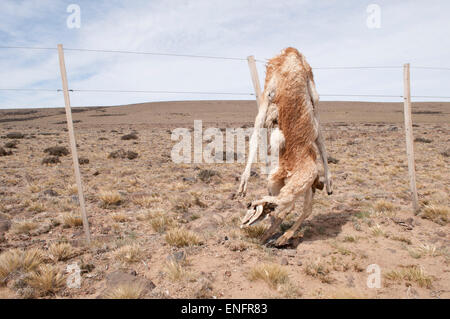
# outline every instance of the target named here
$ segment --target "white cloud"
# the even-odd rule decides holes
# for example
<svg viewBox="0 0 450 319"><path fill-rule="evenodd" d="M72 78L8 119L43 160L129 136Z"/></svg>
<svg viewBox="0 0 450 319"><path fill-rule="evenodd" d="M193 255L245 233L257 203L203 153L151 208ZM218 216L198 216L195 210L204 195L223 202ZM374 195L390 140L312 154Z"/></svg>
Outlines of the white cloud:
<svg viewBox="0 0 450 319"><path fill-rule="evenodd" d="M366 7L371 2L355 1L340 2L320 1L179 1L79 1L82 15L80 29L67 29L65 25L67 1L53 2L25 1L23 6L17 6L15 1L2 1L0 5L0 41L5 45L55 46L61 41L65 47L160 52L243 57L253 54L260 59L269 58L287 46L294 46L304 53L312 66L379 65L401 65L407 61L417 65L449 66L450 40L447 35L450 24L446 16L450 5L447 1L411 1L407 2L377 1L381 8L381 29L368 29L366 25ZM71 88L86 89L150 90L253 92L246 61L210 60L139 55L132 55L66 51L66 60ZM60 88L60 83L56 52L49 52L0 50L0 87L35 87ZM400 70L315 71L319 93L358 94L402 94L402 75ZM162 100L245 98L241 96L201 95L74 93L71 97L73 105L107 105ZM412 71L413 95L450 95L447 85L450 71ZM14 107L23 105L40 106L63 105L62 94L32 94L0 92L0 105ZM260 64L259 71L263 80L264 68Z"/></svg>

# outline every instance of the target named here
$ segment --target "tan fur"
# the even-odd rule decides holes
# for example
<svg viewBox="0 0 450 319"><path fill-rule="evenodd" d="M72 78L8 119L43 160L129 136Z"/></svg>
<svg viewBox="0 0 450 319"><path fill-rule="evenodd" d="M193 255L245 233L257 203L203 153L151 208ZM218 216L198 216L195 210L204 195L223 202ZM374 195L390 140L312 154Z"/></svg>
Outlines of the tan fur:
<svg viewBox="0 0 450 319"><path fill-rule="evenodd" d="M281 237L276 241L276 245L285 245L299 227L304 219L312 213L312 201L315 189L321 187L318 177L317 157L315 144L319 136L319 127L315 107L317 103L315 96L311 96L311 86L315 86L311 68L303 56L295 48L287 48L268 62L267 67L265 85L261 112L265 112L264 126L270 128L278 127L284 136L284 145L279 151L279 165L276 171L269 175L269 191L270 195L252 203L243 222L243 226L256 222L266 215L271 215L272 224L263 237L263 242L268 241L284 219L294 207L295 201L300 194L305 194L304 211L297 222ZM258 118L262 114L258 114L255 124L255 133L259 122ZM246 180L244 185L245 193Z"/></svg>

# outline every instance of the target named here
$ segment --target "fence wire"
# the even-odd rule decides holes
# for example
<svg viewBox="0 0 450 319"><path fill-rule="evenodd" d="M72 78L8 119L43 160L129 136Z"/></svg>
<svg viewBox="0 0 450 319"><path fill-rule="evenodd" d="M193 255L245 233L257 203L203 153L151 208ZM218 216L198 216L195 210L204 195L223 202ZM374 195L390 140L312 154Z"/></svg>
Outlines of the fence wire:
<svg viewBox="0 0 450 319"><path fill-rule="evenodd" d="M84 93L122 93L165 94L187 94L210 95L232 95L255 96L255 93L235 92L218 92L166 90L123 90L101 89L70 89L69 92ZM159 56L180 57L227 60L247 61L247 58L203 55L153 52L118 50L95 49L73 48L64 48L65 51L105 53L130 54ZM313 70L366 70L389 69L402 69L404 66L392 66L334 66L314 67ZM360 97L383 98L404 98L404 95L374 94L319 94L323 97ZM61 89L31 88L0 88L0 91L25 92L61 92ZM0 49L46 50L56 51L57 47L40 47L18 46L0 46ZM412 69L443 70L450 71L450 67L418 66L411 66ZM450 99L450 96L413 95L411 98ZM256 62L263 63L267 63L270 59L261 60L255 59Z"/></svg>

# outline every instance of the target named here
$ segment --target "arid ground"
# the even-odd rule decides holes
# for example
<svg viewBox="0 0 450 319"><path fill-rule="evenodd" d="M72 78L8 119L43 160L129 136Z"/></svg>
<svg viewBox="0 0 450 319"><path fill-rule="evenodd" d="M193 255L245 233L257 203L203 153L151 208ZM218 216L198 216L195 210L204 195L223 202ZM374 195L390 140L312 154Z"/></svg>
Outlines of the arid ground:
<svg viewBox="0 0 450 319"><path fill-rule="evenodd" d="M266 194L266 178L255 164L246 199L234 199L244 164L174 164L170 156L172 147L171 130L178 127L192 128L194 120L203 120L203 127L252 127L256 111L255 101L210 101L153 103L105 108L74 108L75 128L92 240L91 246L85 244L66 126L64 109L0 110L0 298L388 298L450 298L449 252L450 128L450 103L414 103L413 112L417 182L421 211L417 215L412 212L401 103L321 102L320 111L334 184L334 193L330 197L323 191L316 194L312 213L289 246L281 249L261 245L258 240L265 228L264 223L242 230L239 225L247 203ZM369 288L367 266L377 264L381 273L381 288ZM67 266L76 264L81 268L81 288L68 286L66 281L77 277L67 273ZM287 229L301 210L302 204L300 199L294 210L280 229Z"/></svg>

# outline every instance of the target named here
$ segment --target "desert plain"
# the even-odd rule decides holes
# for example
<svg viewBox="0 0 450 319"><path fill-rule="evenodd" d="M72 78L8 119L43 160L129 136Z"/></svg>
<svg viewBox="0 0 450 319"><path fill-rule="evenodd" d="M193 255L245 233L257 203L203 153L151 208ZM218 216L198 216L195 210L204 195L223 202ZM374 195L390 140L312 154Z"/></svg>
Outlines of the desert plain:
<svg viewBox="0 0 450 319"><path fill-rule="evenodd" d="M324 190L316 193L312 213L288 246L279 248L260 244L259 239L267 224L263 223L244 229L239 228L247 203L267 194L266 177L255 163L246 198L234 197L245 164L173 163L170 153L175 142L171 140L171 132L178 127L192 129L194 120L203 120L203 127L231 128L252 127L256 111L256 101L182 101L149 103L109 107L73 107L73 116L82 178L92 242L88 245L83 231L64 108L12 109L0 111L0 298L437 298L450 298L449 248L450 138L450 102L413 102L413 133L420 212L412 212L403 120L403 103L343 102L320 102L320 120L324 131L335 192L329 197ZM300 198L294 210L282 225L278 235L292 224L303 206Z"/></svg>

